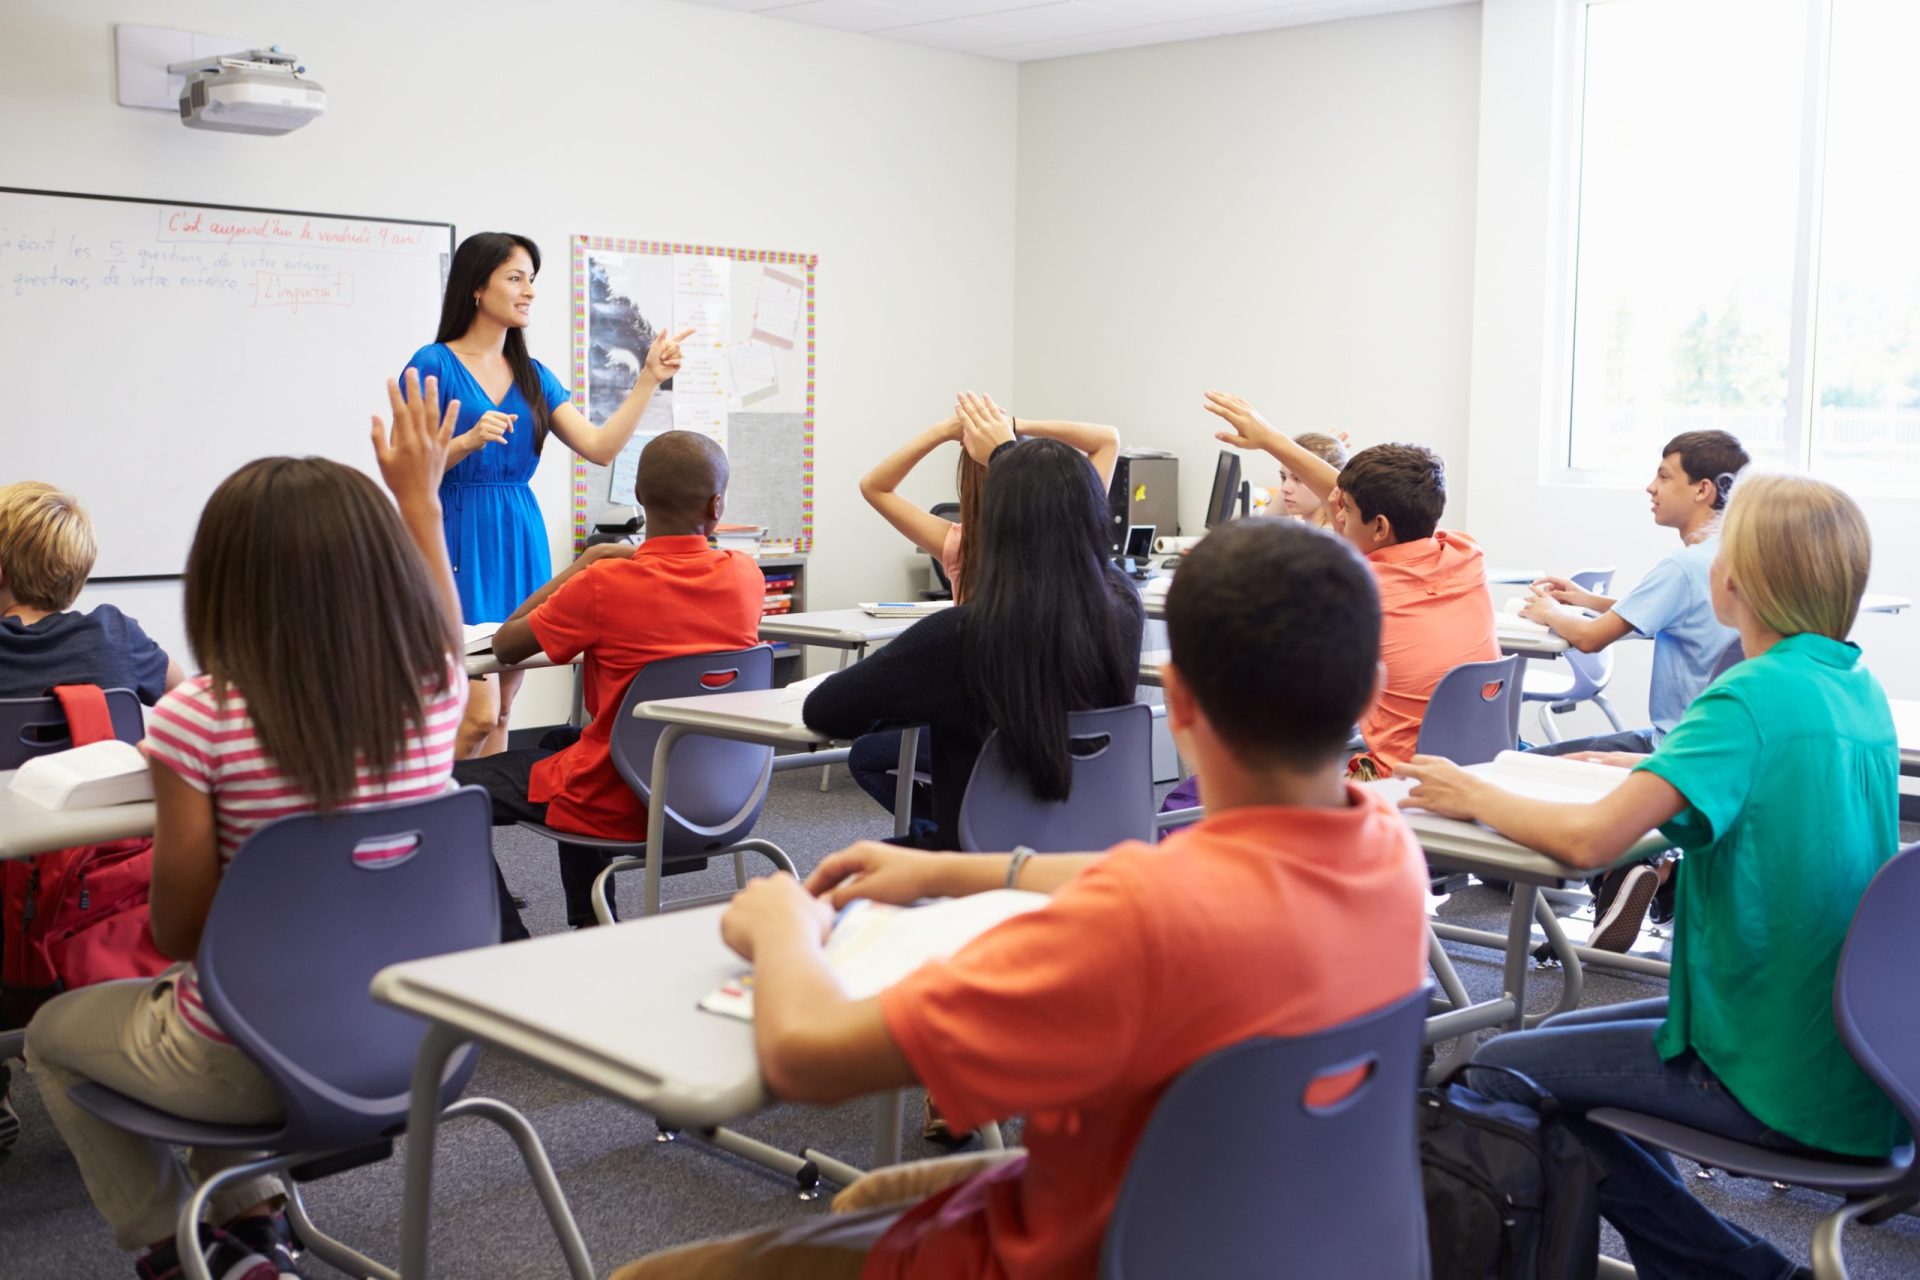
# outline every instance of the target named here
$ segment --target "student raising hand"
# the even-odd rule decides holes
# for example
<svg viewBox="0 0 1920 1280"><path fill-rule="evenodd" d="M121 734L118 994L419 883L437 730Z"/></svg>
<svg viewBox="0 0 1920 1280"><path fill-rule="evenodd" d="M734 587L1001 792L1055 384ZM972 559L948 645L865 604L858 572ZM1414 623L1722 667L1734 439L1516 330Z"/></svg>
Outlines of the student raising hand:
<svg viewBox="0 0 1920 1280"><path fill-rule="evenodd" d="M1207 390L1204 397L1203 407L1224 421L1229 429L1216 432L1216 438L1237 448L1273 451L1282 434L1245 400L1238 396L1216 390Z"/></svg>
<svg viewBox="0 0 1920 1280"><path fill-rule="evenodd" d="M955 408L961 424L963 447L974 460L984 466L998 446L1015 440L1013 427L1006 414L989 397L969 392L962 392Z"/></svg>
<svg viewBox="0 0 1920 1280"><path fill-rule="evenodd" d="M442 413L437 378L428 376L423 387L416 369L407 370L405 393L397 381L389 379L387 385L393 424L391 432L378 414L372 415L371 440L383 481L394 497L408 535L421 554L440 593L442 607L450 625L457 630L463 618L446 545L439 490L460 408L459 400L450 401Z"/></svg>

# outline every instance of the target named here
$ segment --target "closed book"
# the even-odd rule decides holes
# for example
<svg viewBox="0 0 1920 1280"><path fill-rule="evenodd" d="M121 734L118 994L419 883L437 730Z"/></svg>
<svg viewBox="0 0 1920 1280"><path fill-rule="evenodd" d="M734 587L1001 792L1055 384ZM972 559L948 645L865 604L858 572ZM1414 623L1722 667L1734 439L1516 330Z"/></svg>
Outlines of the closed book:
<svg viewBox="0 0 1920 1280"><path fill-rule="evenodd" d="M152 799L153 792L147 762L135 745L117 740L106 740L28 759L14 774L9 790L44 808L56 810L101 807Z"/></svg>

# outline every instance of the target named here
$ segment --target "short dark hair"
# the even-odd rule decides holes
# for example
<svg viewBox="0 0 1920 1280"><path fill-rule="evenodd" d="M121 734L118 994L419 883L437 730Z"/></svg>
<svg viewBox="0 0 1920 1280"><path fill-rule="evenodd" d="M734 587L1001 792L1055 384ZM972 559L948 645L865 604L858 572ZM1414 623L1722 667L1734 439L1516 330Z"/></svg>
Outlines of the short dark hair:
<svg viewBox="0 0 1920 1280"><path fill-rule="evenodd" d="M661 433L645 446L639 459L635 488L636 499L651 517L656 514L697 521L713 497L725 493L729 478L729 463L723 450L712 439L692 431L674 430Z"/></svg>
<svg viewBox="0 0 1920 1280"><path fill-rule="evenodd" d="M1220 739L1243 756L1302 769L1317 768L1342 754L1355 724L1372 698L1379 656L1381 613L1374 577L1358 552L1344 540L1302 522L1246 518L1217 527L1183 560L1167 597L1167 623L1173 664Z"/></svg>
<svg viewBox="0 0 1920 1280"><path fill-rule="evenodd" d="M1336 484L1366 522L1384 514L1391 525L1396 541L1407 542L1432 536L1445 506L1446 486L1444 461L1430 449L1414 444L1392 443L1367 447L1354 455L1340 473Z"/></svg>
<svg viewBox="0 0 1920 1280"><path fill-rule="evenodd" d="M1712 506L1714 510L1724 510L1737 474L1748 465L1751 459L1737 437L1723 430L1711 429L1680 433L1666 444L1660 456L1679 455L1682 468L1690 484L1712 479L1718 491Z"/></svg>

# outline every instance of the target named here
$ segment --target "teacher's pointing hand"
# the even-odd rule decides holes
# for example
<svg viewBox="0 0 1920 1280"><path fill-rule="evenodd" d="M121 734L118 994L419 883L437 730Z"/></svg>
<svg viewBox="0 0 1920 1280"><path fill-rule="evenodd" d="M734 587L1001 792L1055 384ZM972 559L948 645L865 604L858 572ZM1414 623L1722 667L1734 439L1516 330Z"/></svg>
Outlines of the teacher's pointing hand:
<svg viewBox="0 0 1920 1280"><path fill-rule="evenodd" d="M683 358L682 343L696 331L690 327L670 336L660 334L649 348L646 360L646 371L657 385L671 379L680 369Z"/></svg>

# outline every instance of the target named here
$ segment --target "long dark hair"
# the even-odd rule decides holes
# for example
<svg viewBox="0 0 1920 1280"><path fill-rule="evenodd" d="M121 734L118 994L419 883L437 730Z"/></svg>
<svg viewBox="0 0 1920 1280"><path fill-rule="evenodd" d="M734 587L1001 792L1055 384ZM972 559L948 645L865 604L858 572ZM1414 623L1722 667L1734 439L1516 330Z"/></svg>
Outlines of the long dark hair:
<svg viewBox="0 0 1920 1280"><path fill-rule="evenodd" d="M966 530L966 557L975 574L962 654L969 695L1000 733L1001 747L1041 800L1064 800L1070 791L1073 764L1067 740L1067 713L1131 702L1137 681L1141 607L1137 591L1109 560L1106 495L1088 459L1068 444L1045 438L1023 441L993 463L991 481L984 486L978 519Z"/></svg>
<svg viewBox="0 0 1920 1280"><path fill-rule="evenodd" d="M184 609L191 647L212 678L215 696L239 690L265 753L325 811L340 806L354 795L357 761L379 774L399 762L409 729L424 728L427 697L448 688L455 637L424 563L405 533L395 508L364 473L327 459L276 457L251 462L220 483L202 512L185 570ZM315 601L379 601L376 609L314 608Z"/></svg>
<svg viewBox="0 0 1920 1280"><path fill-rule="evenodd" d="M476 292L484 292L494 271L508 260L516 248L527 251L536 277L542 261L537 244L526 236L502 232L480 232L463 239L453 255L435 342L445 344L464 337L477 316ZM527 348L523 329L509 327L505 334L503 352L512 371L513 381L532 412L536 455L541 451L550 425L550 413L540 381Z"/></svg>

